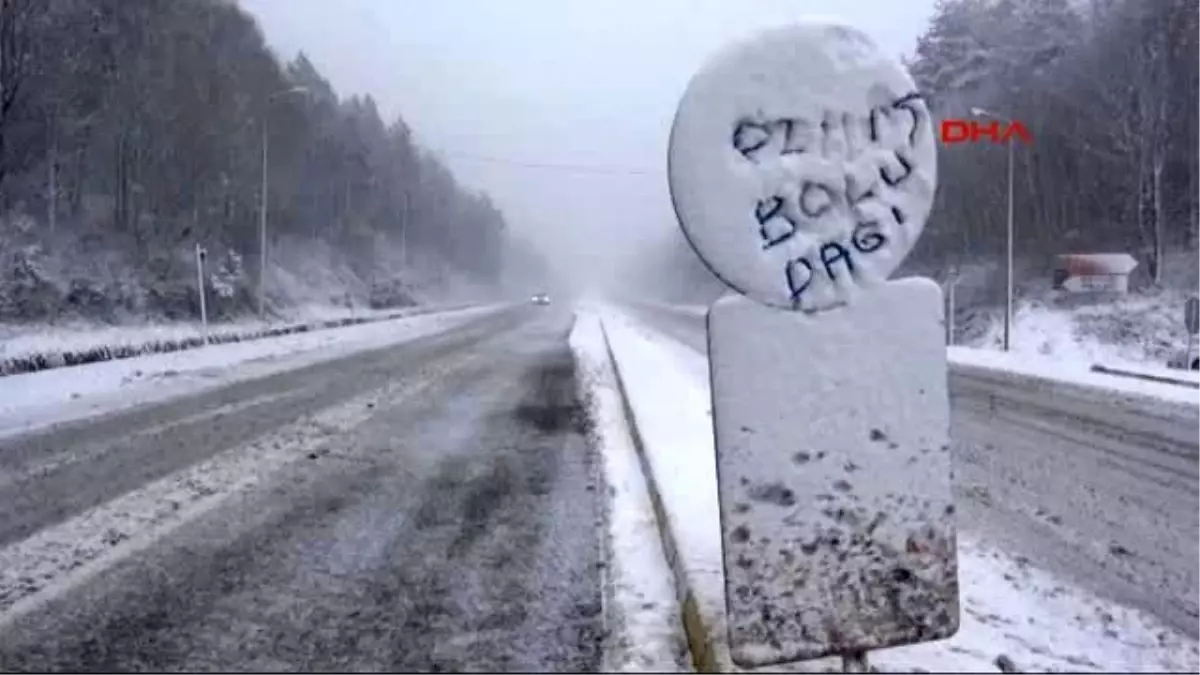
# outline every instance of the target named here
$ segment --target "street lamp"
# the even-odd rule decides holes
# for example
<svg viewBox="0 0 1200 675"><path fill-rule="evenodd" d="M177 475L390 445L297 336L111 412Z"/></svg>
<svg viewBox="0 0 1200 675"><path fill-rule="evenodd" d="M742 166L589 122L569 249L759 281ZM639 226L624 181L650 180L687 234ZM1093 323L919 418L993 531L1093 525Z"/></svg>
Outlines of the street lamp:
<svg viewBox="0 0 1200 675"><path fill-rule="evenodd" d="M1014 145L1010 139L1007 143L1007 205L1006 286L1006 304L1004 320L1003 348L1006 352L1010 350L1013 313L1013 302L1014 288L1013 275L1014 241ZM1011 124L1011 120L977 107L972 107L970 111L972 115L979 117L989 117Z"/></svg>
<svg viewBox="0 0 1200 675"><path fill-rule="evenodd" d="M267 262L267 233L268 193L268 150L270 105L281 96L293 94L308 93L308 88L301 86L296 86L276 92L267 98L267 108L263 114L261 134L262 155L261 180L260 221L260 262L258 286L258 313L261 319L265 317L265 277Z"/></svg>

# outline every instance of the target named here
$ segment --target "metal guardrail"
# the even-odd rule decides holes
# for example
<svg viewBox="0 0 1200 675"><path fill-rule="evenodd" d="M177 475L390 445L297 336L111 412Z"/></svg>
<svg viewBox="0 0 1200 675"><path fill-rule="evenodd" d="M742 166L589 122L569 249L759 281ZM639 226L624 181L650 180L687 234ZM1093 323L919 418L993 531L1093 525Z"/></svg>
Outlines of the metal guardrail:
<svg viewBox="0 0 1200 675"><path fill-rule="evenodd" d="M1127 377L1162 383L1200 389L1200 381L1187 380L1161 375L1111 367L1100 364L1094 364L1091 368L1092 372L1107 374L1123 377Z"/></svg>

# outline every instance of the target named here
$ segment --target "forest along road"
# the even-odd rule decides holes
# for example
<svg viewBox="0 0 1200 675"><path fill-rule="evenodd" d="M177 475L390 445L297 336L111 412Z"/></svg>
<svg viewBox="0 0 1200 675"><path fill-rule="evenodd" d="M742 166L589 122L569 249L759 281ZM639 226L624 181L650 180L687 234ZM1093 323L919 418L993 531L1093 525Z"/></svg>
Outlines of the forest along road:
<svg viewBox="0 0 1200 675"><path fill-rule="evenodd" d="M1195 451L1156 468L1115 462L1103 451L1105 430L1086 419L1040 418L1047 406L1035 390L1001 416L980 408L977 399L953 374L950 378L951 431L959 528L1107 599L1147 611L1188 636L1197 637L1200 551ZM629 310L637 319L707 356L705 317L640 305ZM1092 418L1104 419L1103 409Z"/></svg>
<svg viewBox="0 0 1200 675"><path fill-rule="evenodd" d="M285 671L579 671L599 668L601 633L599 499L567 338L572 315L557 309L524 307L489 316L435 336L33 436L3 441L0 456L0 572L11 576L0 590L0 671ZM58 560L96 528L109 534L109 549L69 574L38 567L37 556ZM180 523L139 532L129 523L169 521L153 504L171 496ZM169 481L201 465L210 467L170 489ZM14 586L15 569L51 570L44 578L28 573ZM224 471L220 462L250 461L260 463ZM231 485L223 496L217 477L227 475ZM180 504L203 483L195 504ZM108 522L134 528L113 533Z"/></svg>

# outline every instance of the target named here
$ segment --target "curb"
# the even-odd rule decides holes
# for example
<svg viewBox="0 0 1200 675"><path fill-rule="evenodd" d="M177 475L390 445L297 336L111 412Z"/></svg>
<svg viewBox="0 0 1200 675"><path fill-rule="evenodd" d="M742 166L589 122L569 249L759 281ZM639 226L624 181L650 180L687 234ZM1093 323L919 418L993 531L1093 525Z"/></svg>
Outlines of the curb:
<svg viewBox="0 0 1200 675"><path fill-rule="evenodd" d="M609 485L604 464L605 459L599 450L598 431L590 427L587 439L589 446L598 450L591 471L591 476L596 486L597 493L600 497L600 520L597 524L598 539L603 563L599 571L601 586L601 628L604 647L601 654L601 672L616 672L611 665L613 658L609 644L615 623L613 609L617 604L614 595L615 591L610 581L611 571L611 562L614 556L611 535L607 526L611 519L612 501L608 496ZM590 406L590 399L593 395L582 371L583 362L575 351L571 348L576 380L576 394L582 404ZM568 342L579 321L579 312L575 311L572 316L571 325L568 334Z"/></svg>
<svg viewBox="0 0 1200 675"><path fill-rule="evenodd" d="M278 326L240 332L210 334L207 341L199 335L175 339L151 340L141 344L109 346L104 345L75 350L29 354L0 359L0 377L38 372L53 369L106 361L119 360L152 354L176 352L211 345L253 341L259 339L412 317L443 311L455 311L475 306L471 304L431 307L407 311L401 311L379 316L355 317Z"/></svg>
<svg viewBox="0 0 1200 675"><path fill-rule="evenodd" d="M722 673L712 635L712 627L707 625L692 591L687 572L678 553L677 539L674 532L646 452L619 365L611 346L603 320L600 325L607 353L612 366L631 437L646 481L668 564L674 573L677 598L679 602L684 631L695 671L702 673Z"/></svg>

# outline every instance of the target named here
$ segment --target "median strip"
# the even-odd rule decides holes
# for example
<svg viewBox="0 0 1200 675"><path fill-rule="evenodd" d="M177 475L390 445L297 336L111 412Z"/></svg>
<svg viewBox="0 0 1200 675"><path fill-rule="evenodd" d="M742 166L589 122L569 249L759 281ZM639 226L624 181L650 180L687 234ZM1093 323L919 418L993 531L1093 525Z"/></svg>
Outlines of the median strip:
<svg viewBox="0 0 1200 675"><path fill-rule="evenodd" d="M664 550L660 515L655 508L636 444L635 435L597 315L593 313L579 313L569 339L576 360L580 396L587 406L591 420L590 439L600 460L604 501L604 526L602 530L606 564L604 570L603 596L606 639L602 672L690 672L692 664L676 598L673 576Z"/></svg>
<svg viewBox="0 0 1200 675"><path fill-rule="evenodd" d="M626 331L609 331L610 319L606 316L601 325L623 403L659 526L664 549L675 580L677 599L693 665L697 672L727 672L733 669L725 638L723 595L711 591L720 589L723 576L719 540L710 536L720 520L715 496L716 486L715 464L711 455L703 451L712 445L711 431L706 419L699 426L693 418L708 407L708 402L677 380L681 371L677 365L661 363L649 364L635 358L646 352L629 347Z"/></svg>

